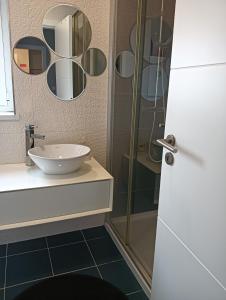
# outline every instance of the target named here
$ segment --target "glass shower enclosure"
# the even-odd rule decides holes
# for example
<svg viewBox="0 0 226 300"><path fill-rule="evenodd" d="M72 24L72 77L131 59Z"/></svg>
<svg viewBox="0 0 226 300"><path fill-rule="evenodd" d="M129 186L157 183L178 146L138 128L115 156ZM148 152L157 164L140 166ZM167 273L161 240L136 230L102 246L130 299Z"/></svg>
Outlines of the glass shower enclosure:
<svg viewBox="0 0 226 300"><path fill-rule="evenodd" d="M154 254L160 183L162 154L162 149L156 142L158 138L163 138L165 125L172 44L175 0L117 0L115 18L114 65L112 103L112 110L110 170L115 179L114 196L114 207L109 219L110 226L121 242L147 282L151 284Z"/></svg>

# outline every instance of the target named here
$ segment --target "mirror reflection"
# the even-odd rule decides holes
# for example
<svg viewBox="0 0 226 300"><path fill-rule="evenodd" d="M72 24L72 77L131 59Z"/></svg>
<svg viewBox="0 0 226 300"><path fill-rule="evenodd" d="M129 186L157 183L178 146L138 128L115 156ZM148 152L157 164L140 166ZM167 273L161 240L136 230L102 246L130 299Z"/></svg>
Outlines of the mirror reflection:
<svg viewBox="0 0 226 300"><path fill-rule="evenodd" d="M75 7L71 5L58 5L58 6L51 8L46 14L43 21L43 34L46 41L49 46L54 52L60 56L70 58L79 56L85 52L88 48L90 44L91 40L91 27L88 19L84 13Z"/></svg>
<svg viewBox="0 0 226 300"><path fill-rule="evenodd" d="M106 56L105 55L100 49L94 48L89 48L84 54L82 58L82 65L84 69L88 74L92 76L96 76L100 75L105 71L107 64Z"/></svg>
<svg viewBox="0 0 226 300"><path fill-rule="evenodd" d="M81 66L74 61L69 59L60 59L50 66L47 75L47 80L48 86L51 92L58 98L62 100L72 100L76 98L82 94L85 89L86 85L86 76Z"/></svg>
<svg viewBox="0 0 226 300"><path fill-rule="evenodd" d="M128 51L122 51L118 56L116 60L116 69L119 75L124 78L128 78L132 76L133 76L134 72L135 61L135 57L132 52Z"/></svg>
<svg viewBox="0 0 226 300"><path fill-rule="evenodd" d="M43 73L48 67L50 63L50 53L48 48L44 42L38 38L29 36L30 37L25 37L19 40L15 45L13 50L13 54L14 60L19 69L24 72L28 74L38 75L39 74Z"/></svg>
<svg viewBox="0 0 226 300"><path fill-rule="evenodd" d="M167 90L168 84L168 79L166 73L163 68L159 68L157 65L153 64L148 66L143 70L142 77L142 88L141 93L143 98L149 101L153 101L158 100L163 97Z"/></svg>
<svg viewBox="0 0 226 300"><path fill-rule="evenodd" d="M161 20L160 16L156 17L146 18L145 26L144 47L144 58L147 62L152 63L157 63L158 61L159 51L159 47L166 47L172 40L172 30L170 27L167 22ZM130 41L131 47L134 53L135 53L136 49L136 39L137 25L135 25L132 30L130 37ZM162 60L164 55L161 52L161 54ZM161 32L161 37L160 35Z"/></svg>

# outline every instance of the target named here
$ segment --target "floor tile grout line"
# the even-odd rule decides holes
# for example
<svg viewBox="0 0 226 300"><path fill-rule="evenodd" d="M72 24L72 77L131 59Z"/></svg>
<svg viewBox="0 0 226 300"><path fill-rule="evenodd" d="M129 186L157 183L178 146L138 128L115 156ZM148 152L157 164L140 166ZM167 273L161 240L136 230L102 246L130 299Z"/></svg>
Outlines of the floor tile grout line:
<svg viewBox="0 0 226 300"><path fill-rule="evenodd" d="M87 240L86 240L83 232L81 232L82 234L87 247L93 260L96 267L101 278L102 279L103 279L102 275L95 260L90 248L88 244Z"/></svg>
<svg viewBox="0 0 226 300"><path fill-rule="evenodd" d="M116 260L101 264L91 266L83 268L72 270L67 272L63 272L58 274L54 274L53 277L57 277L63 275L70 274L78 272L83 271L90 269L96 268L97 270L97 267L113 263L121 261L123 261L123 259L119 260ZM35 282L37 281L47 279L52 277L49 276L47 277L39 278L34 280L23 282L14 285L8 286L6 286L6 289L15 287L23 285L29 283ZM4 290L4 288L0 289L0 290Z"/></svg>
<svg viewBox="0 0 226 300"><path fill-rule="evenodd" d="M88 241L103 239L108 238L108 236L103 236L90 239L86 239L85 234L84 236L83 230L80 230L81 234L82 234L83 240L75 242L62 244L60 245L49 247L47 237L44 237L45 241L47 247L35 250L19 253L14 254L12 255L8 255L8 243L7 246L7 250L6 261L8 258L8 256L13 256L23 254L40 251L44 250L48 250L50 262L51 264L52 275L55 276L59 276L65 274L75 273L80 271L89 269L94 268L96 268L101 278L102 279L103 279L102 275L98 267L101 266L109 264L118 262L123 261L123 258L116 260L115 260L100 264L97 264L90 248ZM94 266L90 266L85 268L80 269L72 270L71 271L57 274L54 274L53 269L50 251L49 250L51 248L56 248L64 246L69 246L74 244L78 244L80 243L85 243L88 248L89 251L94 263ZM51 278L51 276L46 277L20 283L10 286L6 286L6 275L5 277L5 282L4 289L1 289L4 291L4 295L6 289L26 284L46 279ZM3 258L5 257L0 257ZM137 293L139 292L138 290Z"/></svg>
<svg viewBox="0 0 226 300"><path fill-rule="evenodd" d="M36 252L44 250L48 250L48 248L51 249L57 248L65 246L75 245L76 244L85 243L87 241L99 240L100 239L109 238L107 237L99 237L91 239L86 240L86 239L79 241L67 243L62 244L54 246L52 246L44 248L37 249L28 251L20 252L13 254L8 255L8 257L9 257L25 254L29 253ZM2 259L6 257L7 256L4 256L0 257L0 259ZM47 237L43 238L46 239L47 239Z"/></svg>
<svg viewBox="0 0 226 300"><path fill-rule="evenodd" d="M6 289L7 291L7 289L21 286L25 284L33 283L43 280L51 278L51 276L47 276L45 277L39 278L32 280L31 280L24 282L19 283L12 285L6 286L5 290Z"/></svg>
<svg viewBox="0 0 226 300"><path fill-rule="evenodd" d="M86 239L85 234L84 236L83 230L78 230L82 233L83 240L75 242L68 243L62 244L55 246L49 247L47 237L42 237L45 241L46 245L46 247L30 251L23 252L10 255L8 255L8 248L9 244L7 244L6 256L4 256L0 257L2 259L6 258L5 273L5 277L4 288L0 289L0 291L3 291L4 300L6 299L6 291L7 289L17 287L31 283L33 283L47 279L52 277L57 277L66 274L70 274L91 269L95 269L97 270L99 274L101 279L103 279L103 277L100 271L99 267L110 264L124 261L124 259L123 258L106 262L106 263L97 264L93 255L90 247L88 243L88 241L103 239L105 239L109 237L107 235L103 236L94 238ZM19 283L14 285L8 286L7 287L6 277L7 267L8 257L18 255L35 252L42 251L43 251L47 249L49 257L51 266L52 276L45 277ZM50 251L51 248L55 248L77 244L82 244L80 243L85 243L89 251L94 263L94 265L84 268L72 270L70 271L57 274L54 274L51 256ZM132 292L127 293L126 295L128 296L137 294L143 291L144 290L140 289L139 290Z"/></svg>
<svg viewBox="0 0 226 300"><path fill-rule="evenodd" d="M84 233L85 230L88 230L86 229L82 230L80 230L80 231L83 236L84 240L88 241L102 239L110 237L109 236L109 235L107 232L105 235L93 237L91 238L87 238Z"/></svg>
<svg viewBox="0 0 226 300"><path fill-rule="evenodd" d="M83 240L72 242L61 244L54 246L49 246L50 249L54 248L58 248L59 247L72 245L82 243L86 241L95 240L103 239L105 237L100 237L92 239L86 240L84 236L83 239Z"/></svg>
<svg viewBox="0 0 226 300"><path fill-rule="evenodd" d="M4 280L4 291L3 294L4 292L3 298L4 296L4 300L6 299L6 293L5 289L6 287L7 273L7 269L8 259L7 254L8 256L8 243L6 246L6 255L5 268L5 272L4 277L5 275Z"/></svg>
<svg viewBox="0 0 226 300"><path fill-rule="evenodd" d="M47 237L45 237L46 247L47 245L48 254L50 262L51 268L52 276L54 276L53 266L51 256L49 247L47 239Z"/></svg>
<svg viewBox="0 0 226 300"><path fill-rule="evenodd" d="M78 272L87 270L97 268L94 264L93 266L91 266L75 270L70 271L57 274L54 275L54 277L58 277L58 276L70 274L77 273Z"/></svg>
<svg viewBox="0 0 226 300"><path fill-rule="evenodd" d="M122 259L115 260L104 263L98 264L97 266L99 267L114 263L119 262L120 262L124 261L123 257Z"/></svg>
<svg viewBox="0 0 226 300"><path fill-rule="evenodd" d="M58 248L60 247L73 245L83 243L84 241L85 240L81 240L79 241L71 242L57 245L53 246L49 246L49 249Z"/></svg>
<svg viewBox="0 0 226 300"><path fill-rule="evenodd" d="M44 280L50 278L51 278L51 276L47 276L49 277L45 277L32 280L24 282L23 282L16 284L8 286L6 286L6 289L17 287L22 285L31 283ZM57 274L53 274L55 275L53 277L57 277L63 275L70 274L78 272L83 271L90 269L96 268L96 266L94 265L92 266L91 266L84 268L74 270L70 271ZM4 290L3 288L2 290Z"/></svg>
<svg viewBox="0 0 226 300"><path fill-rule="evenodd" d="M105 265L121 261L123 261L123 259L119 260L117 260L111 261L107 263L97 265L79 269L74 270L57 274L52 275L55 277L57 277L63 275L75 273L82 271L84 271L90 269L96 268L98 270L99 274L101 277L101 279L103 279L98 267L99 266ZM4 292L5 294L5 289L7 289L17 287L26 284L43 280L50 278L52 277L50 276L46 277L40 278L33 280L24 282L16 284L16 285L9 286L5 287ZM135 294L137 293L142 292L142 290L137 290L137 291L126 294L129 295ZM95 260L93 258L94 262L95 264Z"/></svg>
<svg viewBox="0 0 226 300"><path fill-rule="evenodd" d="M104 236L92 238L89 238L87 239L84 234L84 239L87 241L100 240L100 239L109 238L108 236Z"/></svg>
<svg viewBox="0 0 226 300"><path fill-rule="evenodd" d="M59 245L58 246L50 247L48 245L47 237L45 238L47 247L45 248L29 251L11 255L7 256L8 257L16 256L25 254L30 253L37 252L45 250L49 251L48 252L49 257L51 266L52 275L55 276L55 275L57 276L61 274L65 274L82 270L88 269L94 267L96 267L100 276L101 276L102 279L102 275L98 267L101 266L117 262L122 261L123 261L123 258L118 260L115 260L100 264L97 264L94 258L90 248L84 236L83 235L84 240L77 242ZM78 243L84 243L86 244L91 255L95 265L82 269L76 269L72 271L67 272L58 274L54 274L53 267L52 263L51 256L49 249L56 248L63 246L67 246L76 244L80 244ZM100 238L95 238L95 240L104 238L106 237L102 237ZM20 283L19 285L24 284L27 282L22 282L24 283ZM87 240L90 241L91 239ZM39 280L43 279L41 278L42 279L37 279ZM92 240L94 240L93 238ZM15 286L17 286L16 284Z"/></svg>
<svg viewBox="0 0 226 300"><path fill-rule="evenodd" d="M45 248L41 248L39 249L33 250L22 252L17 253L9 255L8 256L8 257L12 257L26 254L33 253L45 250L48 250L46 246Z"/></svg>
<svg viewBox="0 0 226 300"><path fill-rule="evenodd" d="M140 293L141 292L143 292L143 290L141 289L134 292L132 292L125 294L128 296Z"/></svg>

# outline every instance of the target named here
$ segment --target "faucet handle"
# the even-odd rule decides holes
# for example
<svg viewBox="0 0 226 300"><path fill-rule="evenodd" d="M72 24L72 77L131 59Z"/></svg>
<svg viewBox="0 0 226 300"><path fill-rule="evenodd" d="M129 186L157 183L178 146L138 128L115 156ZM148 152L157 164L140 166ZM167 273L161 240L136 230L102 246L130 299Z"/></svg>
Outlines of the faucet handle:
<svg viewBox="0 0 226 300"><path fill-rule="evenodd" d="M35 125L31 124L26 124L25 127L26 130L31 130L35 128Z"/></svg>
<svg viewBox="0 0 226 300"><path fill-rule="evenodd" d="M35 139L39 139L44 140L45 139L45 135L36 134L32 134L31 137Z"/></svg>

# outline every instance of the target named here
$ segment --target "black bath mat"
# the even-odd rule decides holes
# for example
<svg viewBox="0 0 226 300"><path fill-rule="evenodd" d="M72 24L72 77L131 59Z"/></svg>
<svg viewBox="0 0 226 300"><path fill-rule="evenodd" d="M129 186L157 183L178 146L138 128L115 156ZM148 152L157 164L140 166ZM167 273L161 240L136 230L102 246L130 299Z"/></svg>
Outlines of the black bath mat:
<svg viewBox="0 0 226 300"><path fill-rule="evenodd" d="M128 298L120 291L109 283L100 279L93 277L85 275L64 275L47 279L29 288L17 297L15 300L52 300L56 299L63 300L128 300Z"/></svg>

